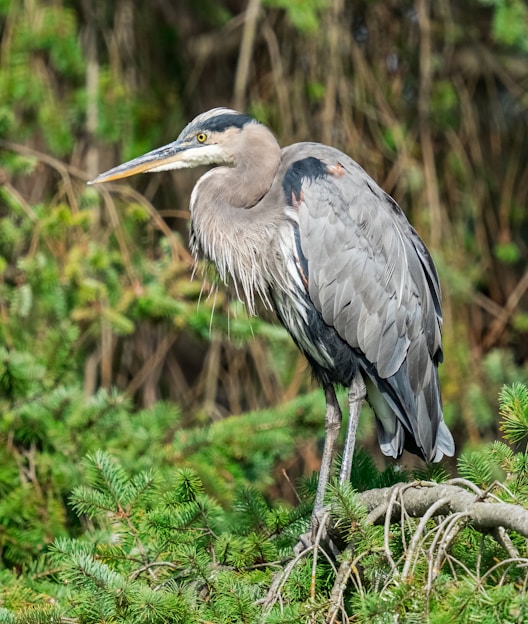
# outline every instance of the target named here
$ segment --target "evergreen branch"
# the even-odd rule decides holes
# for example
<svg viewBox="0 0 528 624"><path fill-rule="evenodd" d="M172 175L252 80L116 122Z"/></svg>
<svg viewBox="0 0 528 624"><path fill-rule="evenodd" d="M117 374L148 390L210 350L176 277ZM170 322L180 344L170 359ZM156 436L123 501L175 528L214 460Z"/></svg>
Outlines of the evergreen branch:
<svg viewBox="0 0 528 624"><path fill-rule="evenodd" d="M131 500L135 503L143 497L147 497L151 495L152 487L154 483L155 476L153 470L148 470L135 475L134 475L130 481L128 488L128 493Z"/></svg>
<svg viewBox="0 0 528 624"><path fill-rule="evenodd" d="M334 624L340 610L345 617L346 615L343 601L343 597L348 584L348 580L351 576L355 581L355 588L358 593L364 594L364 590L361 583L361 577L358 570L359 561L368 553L362 552L354 558L355 550L353 544L347 546L341 557L341 562L337 572L329 600L329 606L326 619L327 624Z"/></svg>
<svg viewBox="0 0 528 624"><path fill-rule="evenodd" d="M523 558L515 557L513 558L509 558L498 562L493 566L479 579L481 584L484 584L485 580L490 576L496 571L502 567L507 566L515 566L521 568L528 568L528 558Z"/></svg>
<svg viewBox="0 0 528 624"><path fill-rule="evenodd" d="M68 581L76 584L81 587L89 587L94 590L103 589L107 589L115 591L124 591L126 588L126 581L121 575L102 562L95 560L90 554L80 552L72 554L68 567L62 574Z"/></svg>
<svg viewBox="0 0 528 624"><path fill-rule="evenodd" d="M107 512L116 513L115 501L107 494L86 486L81 485L74 488L71 497L71 502L74 509L78 514L85 514L91 517L95 517L102 512Z"/></svg>
<svg viewBox="0 0 528 624"><path fill-rule="evenodd" d="M138 577L144 572L149 570L150 568L157 567L167 567L175 570L179 570L179 567L175 564L171 562L167 561L153 561L141 567L134 570L130 575L130 580L134 580Z"/></svg>
<svg viewBox="0 0 528 624"><path fill-rule="evenodd" d="M515 383L510 386L504 386L499 394L499 398L501 421L500 429L504 432L505 438L512 443L520 442L524 439L528 438L528 389L525 384Z"/></svg>
<svg viewBox="0 0 528 624"><path fill-rule="evenodd" d="M116 510L122 511L130 502L130 483L127 475L121 465L114 461L109 454L98 449L95 453L89 453L86 458L86 463L91 472L88 477L92 485L114 501Z"/></svg>
<svg viewBox="0 0 528 624"><path fill-rule="evenodd" d="M262 622L264 622L274 606L278 602L282 603L282 591L294 569L300 561L313 551L313 545L298 553L291 561L289 561L285 568L274 575L272 582L266 596L258 601L258 603L263 605L263 617Z"/></svg>

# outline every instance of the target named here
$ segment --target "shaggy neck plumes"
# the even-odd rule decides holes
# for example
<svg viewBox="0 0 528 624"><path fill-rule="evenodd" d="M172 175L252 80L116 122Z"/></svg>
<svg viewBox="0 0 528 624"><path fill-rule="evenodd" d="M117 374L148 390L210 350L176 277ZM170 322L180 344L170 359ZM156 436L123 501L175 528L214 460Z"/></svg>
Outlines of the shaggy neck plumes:
<svg viewBox="0 0 528 624"><path fill-rule="evenodd" d="M239 293L247 303L250 313L254 312L254 302L257 295L267 303L267 261L262 255L263 250L270 249L262 242L274 234L269 229L270 215L259 210L259 201L270 190L281 160L280 147L272 134L266 127L259 124L250 124L243 133L234 134L231 144L231 156L234 163L232 167L220 166L201 177L191 195L191 245L193 253L198 257L202 255L215 264L222 279L226 282L231 275Z"/></svg>

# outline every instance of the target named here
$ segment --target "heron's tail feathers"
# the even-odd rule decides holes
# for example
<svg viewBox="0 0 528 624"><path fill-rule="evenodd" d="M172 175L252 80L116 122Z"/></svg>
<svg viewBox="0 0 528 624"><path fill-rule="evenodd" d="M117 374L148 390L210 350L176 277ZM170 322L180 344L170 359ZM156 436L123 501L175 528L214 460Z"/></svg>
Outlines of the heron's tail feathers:
<svg viewBox="0 0 528 624"><path fill-rule="evenodd" d="M436 453L433 461L436 462L440 461L444 455L450 457L454 456L455 450L455 444L452 435L444 421L441 420L437 431L436 448Z"/></svg>
<svg viewBox="0 0 528 624"><path fill-rule="evenodd" d="M384 455L395 458L399 458L405 449L420 456L428 462L439 462L444 455L453 457L455 450L454 440L443 419L441 402L437 384L430 384L416 397L408 386L398 374L387 379L365 375L368 400L376 416L377 433L380 447Z"/></svg>

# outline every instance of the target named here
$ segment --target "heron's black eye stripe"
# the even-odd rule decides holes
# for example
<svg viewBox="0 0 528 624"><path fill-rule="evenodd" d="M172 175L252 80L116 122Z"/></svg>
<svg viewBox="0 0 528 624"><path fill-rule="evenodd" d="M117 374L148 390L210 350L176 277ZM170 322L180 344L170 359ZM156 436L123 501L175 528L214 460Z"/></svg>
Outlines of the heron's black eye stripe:
<svg viewBox="0 0 528 624"><path fill-rule="evenodd" d="M229 128L236 128L240 129L249 123L255 123L255 120L250 116L241 114L225 113L213 117L204 121L201 124L204 129L214 132L222 132Z"/></svg>

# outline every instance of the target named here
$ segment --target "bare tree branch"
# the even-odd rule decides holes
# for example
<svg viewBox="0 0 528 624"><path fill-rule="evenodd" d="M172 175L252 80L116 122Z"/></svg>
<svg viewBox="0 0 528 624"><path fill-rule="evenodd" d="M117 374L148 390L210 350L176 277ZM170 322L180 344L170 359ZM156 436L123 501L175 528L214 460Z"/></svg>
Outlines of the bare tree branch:
<svg viewBox="0 0 528 624"><path fill-rule="evenodd" d="M400 503L398 498L402 499L406 512L413 517L423 517L432 506L436 506L440 500L445 501L435 509L435 515L448 515L458 513L465 513L474 528L481 531L495 530L499 527L509 530L513 530L528 538L528 510L520 506L507 503L484 501L481 497L470 492L457 485L446 484L418 483L410 487L407 483L403 489L401 484L388 488L370 490L362 493L359 497L370 513L375 511L372 517L375 524L385 523L385 511L391 506L391 521L396 522L400 520ZM394 490L401 490L401 496L395 499Z"/></svg>

